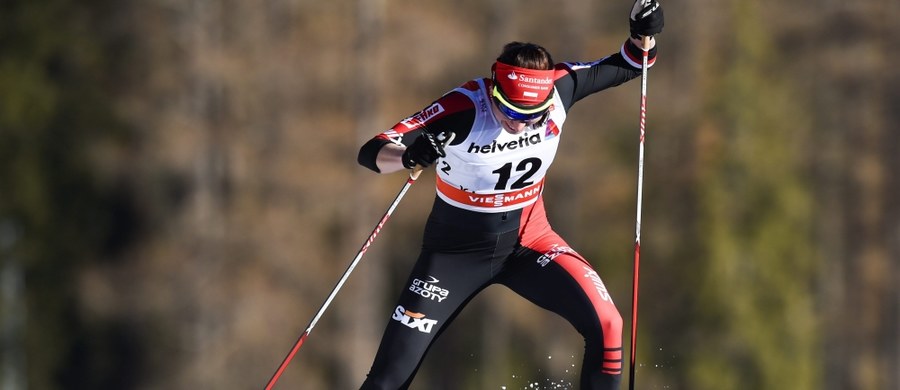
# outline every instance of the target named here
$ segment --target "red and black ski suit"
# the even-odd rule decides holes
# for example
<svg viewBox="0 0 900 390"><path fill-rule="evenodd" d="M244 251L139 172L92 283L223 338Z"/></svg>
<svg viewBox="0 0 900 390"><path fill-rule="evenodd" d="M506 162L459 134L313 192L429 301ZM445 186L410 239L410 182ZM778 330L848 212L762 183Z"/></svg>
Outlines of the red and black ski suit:
<svg viewBox="0 0 900 390"><path fill-rule="evenodd" d="M555 155L567 113L574 103L591 94L620 84L640 75L641 49L626 40L621 51L594 62L557 64L555 68L555 101L548 117L523 134L511 135L504 131L490 112L491 79L475 79L449 92L424 109L367 142L359 152L358 163L377 172L376 155L387 142L410 144L420 132L428 131L435 135L453 132L456 137L444 148L448 156L436 161L437 195L425 228L422 250L393 310L375 359L362 389L404 389L408 388L429 347L476 294L491 284L501 284L533 303L565 318L585 339L585 348L580 383L581 389L616 389L623 369L622 319L601 279L590 263L569 246L549 225L543 203L543 178ZM650 53L650 64L656 59L654 48Z"/></svg>

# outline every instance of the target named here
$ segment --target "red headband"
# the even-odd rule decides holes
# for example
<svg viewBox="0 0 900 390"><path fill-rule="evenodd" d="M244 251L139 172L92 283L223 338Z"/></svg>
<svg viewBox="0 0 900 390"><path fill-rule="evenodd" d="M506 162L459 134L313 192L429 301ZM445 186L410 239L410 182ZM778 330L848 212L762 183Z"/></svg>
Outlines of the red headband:
<svg viewBox="0 0 900 390"><path fill-rule="evenodd" d="M500 95L508 101L503 103L510 103L517 108L526 109L545 105L551 96L554 88L554 70L540 70L524 68L496 62L492 68L494 75L495 87L499 87Z"/></svg>

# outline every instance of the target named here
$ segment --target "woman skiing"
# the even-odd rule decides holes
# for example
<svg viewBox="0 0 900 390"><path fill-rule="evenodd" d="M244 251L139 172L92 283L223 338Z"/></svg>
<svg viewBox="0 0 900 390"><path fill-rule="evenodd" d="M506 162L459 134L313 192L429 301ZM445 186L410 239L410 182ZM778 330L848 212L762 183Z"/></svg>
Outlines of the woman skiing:
<svg viewBox="0 0 900 390"><path fill-rule="evenodd" d="M436 199L426 224L421 252L393 310L374 362L362 389L407 389L430 346L474 296L490 284L502 284L529 301L568 320L586 340L580 382L581 389L618 389L623 368L622 319L600 277L589 262L569 246L548 224L543 201L544 176L554 160L570 107L586 96L623 83L640 75L642 51L640 38L661 33L664 22L662 9L656 0L636 0L630 16L630 36L618 52L592 62L554 62L547 49L532 43L507 43L491 68L491 77L472 80L442 96L428 106L362 145L358 158L360 164L379 173L436 165ZM655 40L650 40L648 65L654 64L656 56Z"/></svg>

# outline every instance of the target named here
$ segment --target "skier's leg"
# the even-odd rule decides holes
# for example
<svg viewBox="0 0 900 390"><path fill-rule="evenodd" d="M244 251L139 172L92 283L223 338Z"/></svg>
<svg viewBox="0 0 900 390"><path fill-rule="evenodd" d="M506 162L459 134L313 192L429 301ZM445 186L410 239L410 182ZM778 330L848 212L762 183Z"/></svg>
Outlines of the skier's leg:
<svg viewBox="0 0 900 390"><path fill-rule="evenodd" d="M517 236L515 231L505 234L477 234L473 237L466 237L458 232L442 230L441 235L446 241L449 236L462 245L433 244L430 239L433 232L426 231L426 245L403 288L400 298L394 307L370 372L362 389L404 389L409 386L428 349L469 301L474 296L491 282L492 271L499 259L505 258L514 248Z"/></svg>
<svg viewBox="0 0 900 390"><path fill-rule="evenodd" d="M536 243L529 244L540 250L521 248L499 282L537 305L560 315L572 324L585 339L585 348L580 387L584 389L617 389L621 380L623 365L622 334L622 319L601 279L592 266L553 233Z"/></svg>

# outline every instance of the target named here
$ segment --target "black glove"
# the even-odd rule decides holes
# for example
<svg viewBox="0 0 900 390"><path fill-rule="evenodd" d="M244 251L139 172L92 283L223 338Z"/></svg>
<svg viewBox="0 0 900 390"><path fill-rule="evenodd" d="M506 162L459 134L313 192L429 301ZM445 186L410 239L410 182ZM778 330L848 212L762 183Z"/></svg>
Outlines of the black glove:
<svg viewBox="0 0 900 390"><path fill-rule="evenodd" d="M432 165L439 157L447 157L441 143L436 141L434 136L425 130L420 136L416 138L413 142L402 154L402 163L405 168L411 169L418 165L425 167Z"/></svg>
<svg viewBox="0 0 900 390"><path fill-rule="evenodd" d="M630 16L630 32L632 37L639 38L642 36L650 36L658 34L662 31L664 24L664 16L662 7L657 0L635 0Z"/></svg>

